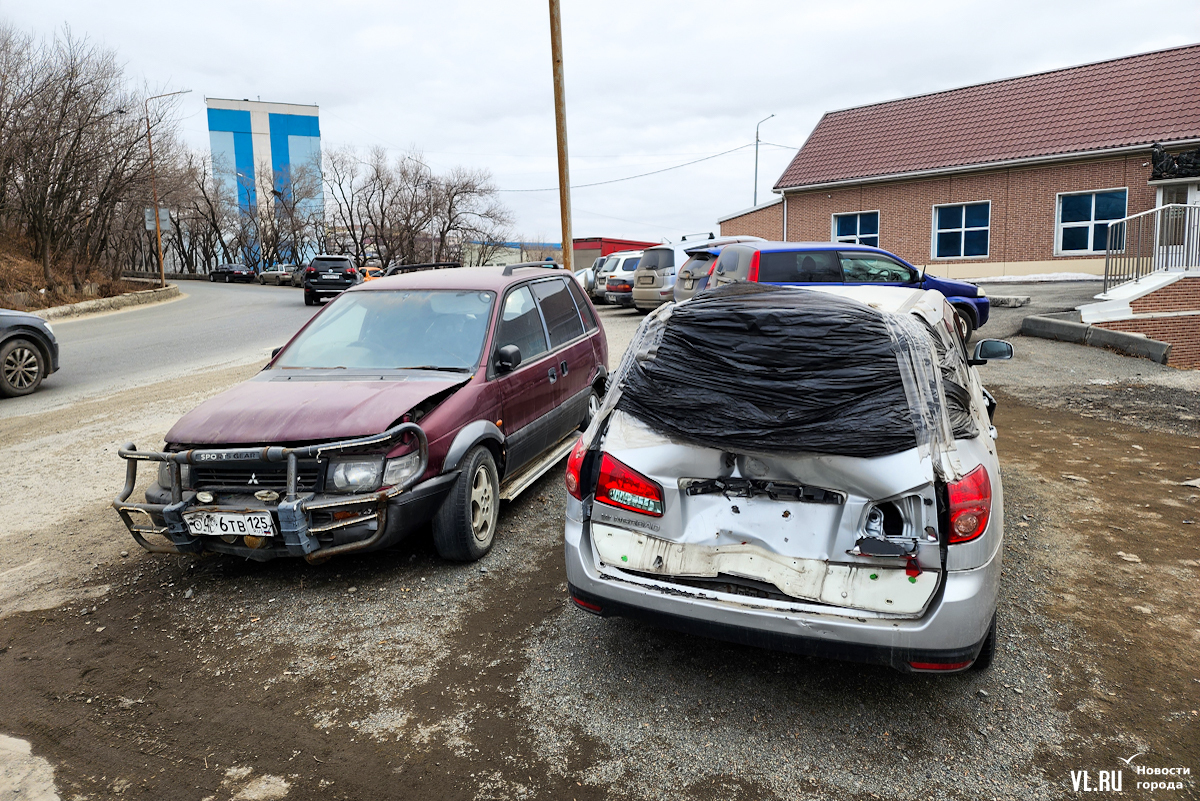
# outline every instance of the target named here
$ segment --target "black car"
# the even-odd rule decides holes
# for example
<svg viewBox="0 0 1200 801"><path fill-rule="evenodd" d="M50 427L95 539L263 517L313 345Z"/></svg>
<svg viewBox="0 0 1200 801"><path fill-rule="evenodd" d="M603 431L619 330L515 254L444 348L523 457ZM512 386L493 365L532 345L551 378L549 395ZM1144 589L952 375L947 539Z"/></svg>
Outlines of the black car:
<svg viewBox="0 0 1200 801"><path fill-rule="evenodd" d="M32 314L17 311L0 309L0 396L11 397L26 395L35 391L45 377L59 369L59 347L51 326L44 320Z"/></svg>
<svg viewBox="0 0 1200 801"><path fill-rule="evenodd" d="M256 275L253 269L238 263L217 264L210 272L210 282L217 282L222 281L226 283L237 282L253 283L256 279Z"/></svg>
<svg viewBox="0 0 1200 801"><path fill-rule="evenodd" d="M351 257L342 255L318 255L313 258L305 269L303 282L305 304L310 306L319 304L323 300L337 295L362 281L362 276Z"/></svg>

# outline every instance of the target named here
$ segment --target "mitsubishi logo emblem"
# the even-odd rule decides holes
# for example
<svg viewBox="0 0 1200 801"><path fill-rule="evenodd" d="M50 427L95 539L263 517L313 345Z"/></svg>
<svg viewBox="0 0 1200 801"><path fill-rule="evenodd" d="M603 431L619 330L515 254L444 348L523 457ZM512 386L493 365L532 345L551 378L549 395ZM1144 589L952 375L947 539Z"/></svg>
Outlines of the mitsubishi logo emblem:
<svg viewBox="0 0 1200 801"><path fill-rule="evenodd" d="M247 483L250 485L255 485L260 484L256 477L256 473L252 473L250 478Z"/></svg>

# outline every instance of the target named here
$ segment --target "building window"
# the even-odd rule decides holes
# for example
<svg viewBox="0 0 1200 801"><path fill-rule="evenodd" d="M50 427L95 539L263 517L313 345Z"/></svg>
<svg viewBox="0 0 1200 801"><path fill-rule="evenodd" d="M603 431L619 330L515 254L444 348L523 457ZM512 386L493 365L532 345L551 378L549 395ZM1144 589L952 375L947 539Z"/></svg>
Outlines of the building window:
<svg viewBox="0 0 1200 801"><path fill-rule="evenodd" d="M833 241L877 247L879 240L879 211L872 211L849 214L837 214L833 216Z"/></svg>
<svg viewBox="0 0 1200 801"><path fill-rule="evenodd" d="M934 229L933 254L935 258L954 258L987 257L989 252L990 201L976 203L934 206Z"/></svg>
<svg viewBox="0 0 1200 801"><path fill-rule="evenodd" d="M1056 240L1057 252L1061 254L1093 253L1106 251L1109 221L1124 219L1126 215L1127 193L1125 189L1073 194L1059 194L1058 199L1058 228Z"/></svg>

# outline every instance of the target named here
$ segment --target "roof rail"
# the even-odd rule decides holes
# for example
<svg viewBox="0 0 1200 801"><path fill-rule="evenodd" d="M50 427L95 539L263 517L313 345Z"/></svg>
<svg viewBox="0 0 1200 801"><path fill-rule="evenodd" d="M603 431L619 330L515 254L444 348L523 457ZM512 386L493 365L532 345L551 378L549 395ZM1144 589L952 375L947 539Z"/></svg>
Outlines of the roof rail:
<svg viewBox="0 0 1200 801"><path fill-rule="evenodd" d="M542 262L527 262L510 264L505 266L502 275L510 277L515 269L524 268L538 268L561 269L559 264L552 262L540 261Z"/></svg>
<svg viewBox="0 0 1200 801"><path fill-rule="evenodd" d="M420 271L424 270L450 268L459 268L463 265L459 262L432 262L434 263L406 264L393 265L386 271L385 276L391 276L399 273Z"/></svg>

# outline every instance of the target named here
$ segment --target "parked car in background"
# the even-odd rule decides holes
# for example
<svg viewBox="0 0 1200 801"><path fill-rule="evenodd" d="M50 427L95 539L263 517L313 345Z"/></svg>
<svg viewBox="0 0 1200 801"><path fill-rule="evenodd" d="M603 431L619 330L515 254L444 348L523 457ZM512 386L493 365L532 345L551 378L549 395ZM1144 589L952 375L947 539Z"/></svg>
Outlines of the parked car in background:
<svg viewBox="0 0 1200 801"><path fill-rule="evenodd" d="M305 269L303 283L305 305L316 305L336 295L357 284L362 282L362 276L351 257L344 255L318 255L311 260Z"/></svg>
<svg viewBox="0 0 1200 801"><path fill-rule="evenodd" d="M264 269L258 276L258 280L260 284L274 283L277 287L285 284L292 285L293 281L293 275L297 268L297 265L288 263L280 263L268 269Z"/></svg>
<svg viewBox="0 0 1200 801"><path fill-rule="evenodd" d="M216 265L210 272L210 281L227 283L236 282L250 283L256 280L256 276L254 270L240 263L228 263Z"/></svg>
<svg viewBox="0 0 1200 801"><path fill-rule="evenodd" d="M575 271L574 276L586 294L591 295L595 281L595 274L593 268L589 267Z"/></svg>
<svg viewBox="0 0 1200 801"><path fill-rule="evenodd" d="M353 286L316 314L253 379L205 401L170 428L163 452L142 452L131 444L121 450L131 480L114 505L133 537L149 551L173 553L213 551L258 560L299 555L315 562L340 554L385 548L432 522L434 544L443 558L477 560L492 548L501 501L514 498L569 453L578 431L596 413L607 375L607 341L594 309L571 275L533 265L415 271ZM143 503L129 502L140 460L160 467Z"/></svg>
<svg viewBox="0 0 1200 801"><path fill-rule="evenodd" d="M11 397L27 395L35 391L46 377L59 369L59 345L50 324L36 315L20 311L0 309L0 396Z"/></svg>
<svg viewBox="0 0 1200 801"><path fill-rule="evenodd" d="M807 654L883 664L907 672L954 672L989 666L995 653L997 594L1001 577L1004 513L1003 492L991 416L995 406L974 368L988 359L1012 358L1011 344L985 339L969 354L953 310L938 291L884 287L769 288L742 284L711 289L663 315L648 316L629 350L640 355L613 376L600 415L573 449L567 468L566 567L570 597L578 607L594 614L635 617L693 634Z"/></svg>
<svg viewBox="0 0 1200 801"><path fill-rule="evenodd" d="M635 307L642 311L650 311L665 303L673 300L678 269L690 259L693 252L737 242L759 242L766 241L758 237L746 236L717 237L709 233L706 240L688 241L686 237L676 244L668 244L645 249L633 279L632 301Z"/></svg>
<svg viewBox="0 0 1200 801"><path fill-rule="evenodd" d="M643 251L625 251L610 255L604 266L604 299L606 303L627 307L632 307L633 303L632 296L632 277L642 256Z"/></svg>
<svg viewBox="0 0 1200 801"><path fill-rule="evenodd" d="M945 295L962 319L968 341L972 333L989 321L990 302L982 288L968 282L939 278L927 274L895 255L875 247L829 242L819 243L763 242L732 245L722 249L709 280L709 286L714 287L741 281L787 285L845 284L872 284L935 290Z"/></svg>
<svg viewBox="0 0 1200 801"><path fill-rule="evenodd" d="M378 279L384 277L385 273L382 267L378 266L368 266L362 269L362 276L364 282Z"/></svg>
<svg viewBox="0 0 1200 801"><path fill-rule="evenodd" d="M673 298L675 302L681 302L689 299L706 288L713 265L721 250L722 246L718 246L690 252L688 260L678 270L673 290Z"/></svg>

